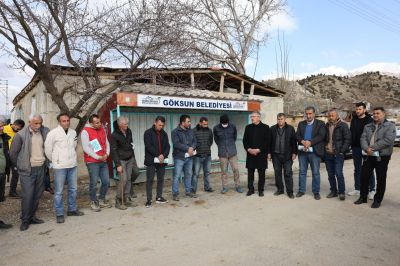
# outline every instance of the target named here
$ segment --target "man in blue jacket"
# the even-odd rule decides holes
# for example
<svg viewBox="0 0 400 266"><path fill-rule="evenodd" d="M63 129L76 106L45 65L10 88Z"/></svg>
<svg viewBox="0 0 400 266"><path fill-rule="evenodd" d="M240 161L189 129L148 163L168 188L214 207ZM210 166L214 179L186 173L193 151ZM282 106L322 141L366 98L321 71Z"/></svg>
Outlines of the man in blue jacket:
<svg viewBox="0 0 400 266"><path fill-rule="evenodd" d="M311 165L312 175L312 190L315 200L320 200L320 166L321 158L323 158L325 153L325 149L324 145L326 136L326 128L324 122L315 118L315 108L310 106L305 109L306 120L300 122L297 129L296 136L299 146L299 150L298 155L300 172L299 175L299 190L295 197L301 197L305 194L308 165Z"/></svg>
<svg viewBox="0 0 400 266"><path fill-rule="evenodd" d="M179 201L179 179L183 171L184 175L185 196L195 198L197 194L191 193L191 182L193 162L193 156L196 155L196 147L197 143L193 132L191 128L191 120L189 115L181 115L180 119L180 123L177 128L172 131L173 155L174 161L174 166L172 187L173 199L175 201Z"/></svg>
<svg viewBox="0 0 400 266"><path fill-rule="evenodd" d="M228 169L228 163L229 163L233 171L236 190L239 193L243 193L243 190L240 184L238 165L238 161L236 145L237 134L237 130L235 125L229 121L229 117L224 113L220 118L220 124L216 125L213 130L214 138L215 142L218 147L218 154L220 162L221 171L222 187L221 193L224 194L228 191L228 177L227 173Z"/></svg>

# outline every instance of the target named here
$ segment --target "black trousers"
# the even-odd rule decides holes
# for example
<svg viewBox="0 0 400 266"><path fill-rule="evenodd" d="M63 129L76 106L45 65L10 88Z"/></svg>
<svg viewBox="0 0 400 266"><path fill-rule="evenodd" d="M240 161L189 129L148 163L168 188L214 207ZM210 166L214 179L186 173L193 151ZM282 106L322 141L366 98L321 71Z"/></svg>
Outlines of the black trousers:
<svg viewBox="0 0 400 266"><path fill-rule="evenodd" d="M11 168L11 174L12 174L10 182L10 187L9 194L16 193L16 190L19 178L19 175L16 167L12 165Z"/></svg>
<svg viewBox="0 0 400 266"><path fill-rule="evenodd" d="M5 190L6 178L6 174L4 173L0 173L0 201L4 201L5 199Z"/></svg>
<svg viewBox="0 0 400 266"><path fill-rule="evenodd" d="M262 192L264 191L265 181L265 173L266 169L257 169L259 178L258 181L258 192ZM248 168L248 187L249 191L254 192L254 177L255 169L257 168Z"/></svg>
<svg viewBox="0 0 400 266"><path fill-rule="evenodd" d="M361 171L361 184L360 197L366 200L368 193L369 189L369 181L374 169L375 169L376 173L377 182L376 187L376 193L374 197L374 201L381 203L383 199L386 187L387 170L390 158L388 157L382 157L380 161L377 160L377 157L367 156L363 163Z"/></svg>
<svg viewBox="0 0 400 266"><path fill-rule="evenodd" d="M272 154L272 160L274 169L276 188L277 186L277 191L282 192L284 192L284 186L283 182L282 173L283 172L284 179L287 193L293 193L293 173L292 168L293 162L291 159L287 160L285 159L285 155L283 154Z"/></svg>
<svg viewBox="0 0 400 266"><path fill-rule="evenodd" d="M157 173L157 181L156 198L158 198L162 197L163 186L164 184L165 166L160 164L153 164L155 165L147 166L146 177L146 191L147 199L148 201L152 200L152 189L155 173Z"/></svg>

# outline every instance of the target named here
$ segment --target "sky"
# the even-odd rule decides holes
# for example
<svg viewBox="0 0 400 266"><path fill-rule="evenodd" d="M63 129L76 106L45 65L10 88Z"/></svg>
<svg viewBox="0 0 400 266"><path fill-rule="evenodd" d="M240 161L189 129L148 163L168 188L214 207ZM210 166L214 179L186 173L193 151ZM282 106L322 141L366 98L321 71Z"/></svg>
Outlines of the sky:
<svg viewBox="0 0 400 266"><path fill-rule="evenodd" d="M289 68L292 76L303 77L314 73L322 73L343 75L347 72L380 70L386 72L400 73L400 0L368 0L288 0L288 13L278 16L272 25L275 29L266 45L260 49L258 66L256 72L255 78L259 79L276 78L276 70L275 47L277 47L277 28L285 37L289 50ZM250 62L248 74L254 75L254 62Z"/></svg>
<svg viewBox="0 0 400 266"><path fill-rule="evenodd" d="M320 73L342 75L370 71L379 71L400 74L400 0L287 0L287 11L274 17L270 27L270 35L267 43L260 48L258 62L254 59L249 59L246 65L247 74L259 80L263 80L277 77L276 64L277 33L279 28L280 34L285 36L285 40L289 48L289 70L291 78L302 78L308 75ZM32 70L26 73L8 68L12 59L0 53L0 80L8 80L10 103L15 96L29 81L33 74ZM6 109L2 81L0 81L0 113L4 113Z"/></svg>

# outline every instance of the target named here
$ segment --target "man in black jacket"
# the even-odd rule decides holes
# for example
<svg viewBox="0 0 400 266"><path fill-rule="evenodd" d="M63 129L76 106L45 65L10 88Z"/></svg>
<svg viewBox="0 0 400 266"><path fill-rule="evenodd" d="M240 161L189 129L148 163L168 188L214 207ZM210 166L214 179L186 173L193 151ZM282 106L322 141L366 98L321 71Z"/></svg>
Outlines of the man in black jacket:
<svg viewBox="0 0 400 266"><path fill-rule="evenodd" d="M360 183L361 171L363 160L362 150L361 148L360 139L364 129L365 125L374 122L371 116L366 110L366 105L362 102L360 102L355 104L355 114L352 118L350 128L352 139L351 145L354 168L354 190L348 193L349 196L360 196ZM368 198L372 200L375 194L375 176L373 172L369 180L369 193Z"/></svg>
<svg viewBox="0 0 400 266"><path fill-rule="evenodd" d="M296 139L295 130L292 126L286 123L286 115L283 113L279 113L277 116L277 124L271 127L271 147L270 152L268 155L269 159L272 159L274 170L275 176L275 180L277 191L273 194L277 196L283 194L284 194L284 187L282 179L282 171L283 171L286 189L287 194L289 198L294 199L293 190L293 173L292 168L293 162L296 158L297 152L297 143Z"/></svg>
<svg viewBox="0 0 400 266"><path fill-rule="evenodd" d="M196 139L197 145L197 153L193 159L194 168L193 175L191 181L191 192L196 195L198 176L199 176L201 167L203 168L204 180L204 192L212 192L214 191L210 185L209 177L211 168L211 147L213 143L213 134L212 130L208 126L208 117L201 117L199 123L193 131Z"/></svg>
<svg viewBox="0 0 400 266"><path fill-rule="evenodd" d="M269 126L261 122L261 114L257 111L253 111L250 117L252 123L246 126L243 139L243 146L247 153L246 162L246 167L248 170L248 189L247 196L254 194L254 178L255 168L258 172L258 193L260 197L264 197L265 176L265 172L268 167L267 160L267 156L269 152L270 138L270 133Z"/></svg>
<svg viewBox="0 0 400 266"><path fill-rule="evenodd" d="M320 166L321 158L324 158L325 148L326 128L324 122L315 118L315 108L310 106L310 107L305 108L305 112L306 120L300 122L297 129L296 136L299 145L298 151L300 172L299 175L299 191L296 195L296 197L301 197L305 194L308 165L310 164L312 172L312 191L316 200L320 200Z"/></svg>
<svg viewBox="0 0 400 266"><path fill-rule="evenodd" d="M119 181L117 187L115 207L122 210L126 210L127 208L125 204L129 206L135 206L135 204L129 200L129 196L131 188L130 178L134 167L137 166L134 151L134 146L132 132L128 126L129 121L127 117L121 115L114 124L115 128L112 134L110 139L111 153L113 160L116 166L117 172L119 176Z"/></svg>
<svg viewBox="0 0 400 266"><path fill-rule="evenodd" d="M152 203L152 189L153 181L155 173L157 173L157 186L156 203L167 203L168 201L163 198L162 194L164 182L165 167L168 163L168 157L170 150L170 146L167 133L164 131L165 119L163 116L157 116L155 120L154 125L149 129L145 131L144 135L145 155L145 159L144 163L147 167L146 172L146 191L147 199L146 206L147 208L151 207Z"/></svg>
<svg viewBox="0 0 400 266"><path fill-rule="evenodd" d="M4 192L6 179L6 173L9 172L10 164L9 151L9 147L8 142L10 138L8 135L3 132L4 126L6 123L6 121L4 117L0 116L0 201L4 201L5 200L4 196ZM11 224L7 224L0 220L0 229L7 229L12 227L12 225Z"/></svg>
<svg viewBox="0 0 400 266"><path fill-rule="evenodd" d="M339 200L345 200L345 181L343 173L343 169L345 153L349 148L351 140L351 133L346 123L341 121L338 114L336 109L333 109L328 112L328 122L326 125L327 134L326 143L325 163L328 175L330 186L330 192L327 196L327 198L331 198L339 196Z"/></svg>

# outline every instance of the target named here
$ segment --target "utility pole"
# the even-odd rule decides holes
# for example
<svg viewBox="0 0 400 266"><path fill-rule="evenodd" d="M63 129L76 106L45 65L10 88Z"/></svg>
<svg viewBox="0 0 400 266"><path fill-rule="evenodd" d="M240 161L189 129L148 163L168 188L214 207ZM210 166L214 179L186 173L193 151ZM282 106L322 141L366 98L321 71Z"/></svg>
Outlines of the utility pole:
<svg viewBox="0 0 400 266"><path fill-rule="evenodd" d="M8 115L9 113L9 103L8 86L8 80L1 80L0 78L0 90L1 94L5 97L5 115Z"/></svg>

